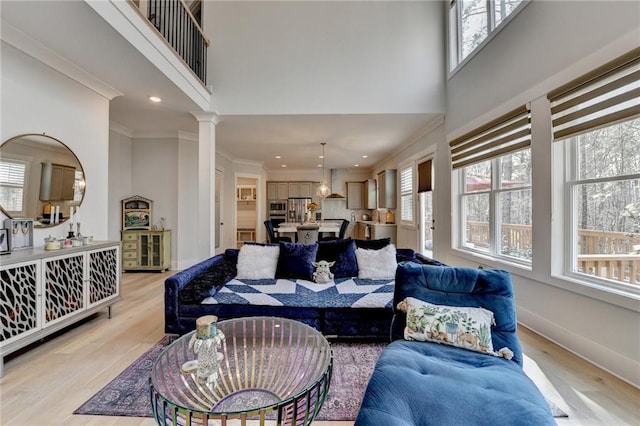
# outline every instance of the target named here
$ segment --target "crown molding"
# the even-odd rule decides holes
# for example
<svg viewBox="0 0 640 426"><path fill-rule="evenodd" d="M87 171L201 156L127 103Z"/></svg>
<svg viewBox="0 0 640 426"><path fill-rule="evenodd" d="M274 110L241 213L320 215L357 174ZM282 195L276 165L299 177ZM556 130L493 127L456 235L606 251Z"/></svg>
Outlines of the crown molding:
<svg viewBox="0 0 640 426"><path fill-rule="evenodd" d="M250 166L263 167L264 162L260 162L242 159L234 159L233 158L232 163L237 164L246 165Z"/></svg>
<svg viewBox="0 0 640 426"><path fill-rule="evenodd" d="M109 100L119 96L123 96L123 93L114 88L102 81L51 49L43 45L31 37L20 31L3 20L1 23L3 41L47 66L100 95Z"/></svg>
<svg viewBox="0 0 640 426"><path fill-rule="evenodd" d="M179 129L178 134L178 138L181 140L187 140L197 142L199 141L199 137L198 134L190 132L184 131L180 131Z"/></svg>
<svg viewBox="0 0 640 426"><path fill-rule="evenodd" d="M211 111L191 111L190 113L196 118L198 122L211 122L215 125L219 124L222 120L222 118L217 112Z"/></svg>
<svg viewBox="0 0 640 426"><path fill-rule="evenodd" d="M109 130L121 134L130 138L134 138L133 137L134 134L132 130L113 121L109 121Z"/></svg>

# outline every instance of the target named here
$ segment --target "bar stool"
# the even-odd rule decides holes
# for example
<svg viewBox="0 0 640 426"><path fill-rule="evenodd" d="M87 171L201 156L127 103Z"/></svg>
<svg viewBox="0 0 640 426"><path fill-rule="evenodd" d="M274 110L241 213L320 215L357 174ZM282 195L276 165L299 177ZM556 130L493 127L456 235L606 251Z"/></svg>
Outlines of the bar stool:
<svg viewBox="0 0 640 426"><path fill-rule="evenodd" d="M299 243L308 244L314 244L318 241L319 227L318 225L302 225L297 227L297 239Z"/></svg>

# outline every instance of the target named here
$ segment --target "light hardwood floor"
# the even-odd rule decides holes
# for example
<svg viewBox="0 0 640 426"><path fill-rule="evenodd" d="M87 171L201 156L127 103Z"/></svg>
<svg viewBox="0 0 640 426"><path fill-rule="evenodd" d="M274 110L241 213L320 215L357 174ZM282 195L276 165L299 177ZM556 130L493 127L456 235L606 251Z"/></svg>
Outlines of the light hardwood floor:
<svg viewBox="0 0 640 426"><path fill-rule="evenodd" d="M162 273L129 273L123 275L122 300L113 306L111 319L102 313L77 326L9 358L6 363L4 377L0 379L0 425L38 426L49 425L154 425L152 419L118 417L73 415L72 412L163 337L163 281L172 272ZM525 370L548 398L570 415L569 419L558 419L558 425L640 425L640 391L530 331L521 326L520 335L526 356ZM318 426L338 425L345 426L353 422L314 422Z"/></svg>

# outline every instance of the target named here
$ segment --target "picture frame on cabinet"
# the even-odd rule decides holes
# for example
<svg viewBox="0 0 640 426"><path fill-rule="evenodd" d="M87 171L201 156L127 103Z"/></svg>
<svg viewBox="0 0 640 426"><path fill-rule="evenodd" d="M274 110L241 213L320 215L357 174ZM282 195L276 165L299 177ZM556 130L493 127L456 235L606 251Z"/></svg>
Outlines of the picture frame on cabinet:
<svg viewBox="0 0 640 426"><path fill-rule="evenodd" d="M137 195L121 200L122 220L122 230L150 230L152 223L152 209L153 201L147 198Z"/></svg>
<svg viewBox="0 0 640 426"><path fill-rule="evenodd" d="M1 230L0 228L0 255L10 253L8 244L9 240L9 233L7 229L2 228Z"/></svg>
<svg viewBox="0 0 640 426"><path fill-rule="evenodd" d="M150 215L148 210L144 210L125 211L123 225L123 230L150 230Z"/></svg>

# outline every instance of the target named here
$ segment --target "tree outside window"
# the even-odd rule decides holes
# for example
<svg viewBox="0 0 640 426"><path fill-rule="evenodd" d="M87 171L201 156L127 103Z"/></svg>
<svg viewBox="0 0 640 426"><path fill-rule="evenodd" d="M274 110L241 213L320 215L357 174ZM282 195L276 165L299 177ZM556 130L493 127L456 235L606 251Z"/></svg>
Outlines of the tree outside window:
<svg viewBox="0 0 640 426"><path fill-rule="evenodd" d="M523 150L465 167L461 169L462 183L463 187L461 204L463 211L462 219L463 223L462 247L497 257L507 257L518 262L530 262L532 258L532 215L531 192L531 149Z"/></svg>

